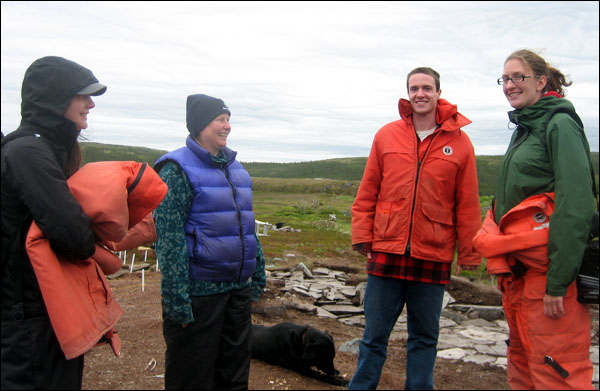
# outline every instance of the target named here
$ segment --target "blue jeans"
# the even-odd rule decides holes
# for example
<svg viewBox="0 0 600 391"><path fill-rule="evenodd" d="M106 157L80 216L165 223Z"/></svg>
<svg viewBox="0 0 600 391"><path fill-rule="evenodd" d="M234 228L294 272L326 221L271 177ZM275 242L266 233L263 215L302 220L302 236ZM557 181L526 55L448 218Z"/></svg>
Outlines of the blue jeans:
<svg viewBox="0 0 600 391"><path fill-rule="evenodd" d="M437 353L437 344L439 332L439 322L444 293L445 285L425 283L368 275L364 304L366 324L364 334L360 342L357 369L347 389L376 389L386 357L389 336L406 302L408 334L405 389L433 389L433 370Z"/></svg>

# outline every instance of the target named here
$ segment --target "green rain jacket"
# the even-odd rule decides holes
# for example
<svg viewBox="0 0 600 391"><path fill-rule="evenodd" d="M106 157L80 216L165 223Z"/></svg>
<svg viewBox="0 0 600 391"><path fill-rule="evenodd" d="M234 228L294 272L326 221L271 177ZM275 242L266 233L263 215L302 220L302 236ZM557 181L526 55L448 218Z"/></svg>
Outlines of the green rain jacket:
<svg viewBox="0 0 600 391"><path fill-rule="evenodd" d="M581 127L570 114L562 112L554 114L545 129L546 121L553 110L562 106L575 112L572 103L566 99L553 96L545 96L533 105L522 109L508 112L510 121L517 125L508 148L499 169L499 178L496 199L495 219L496 223L512 208L528 197L546 192L555 192L555 211L551 217L548 244L549 266L547 277L546 293L552 296L565 296L568 287L575 279L579 269L595 209L590 171L589 145Z"/></svg>

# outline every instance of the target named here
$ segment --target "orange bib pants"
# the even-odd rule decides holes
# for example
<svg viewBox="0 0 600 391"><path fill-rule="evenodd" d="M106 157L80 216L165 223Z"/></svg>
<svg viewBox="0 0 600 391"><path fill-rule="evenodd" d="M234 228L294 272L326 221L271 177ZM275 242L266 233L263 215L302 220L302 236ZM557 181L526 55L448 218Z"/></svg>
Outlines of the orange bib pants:
<svg viewBox="0 0 600 391"><path fill-rule="evenodd" d="M499 277L498 283L503 295L503 305L509 329L509 346L507 350L507 361L508 383L512 389L545 389L549 390L574 389L594 389L592 383L593 368L589 351L591 335L591 325L588 305L577 302L576 282L570 285L563 299L564 317L553 319L543 314L543 301L546 285L546 275L530 268L522 278L506 277Z"/></svg>
<svg viewBox="0 0 600 391"><path fill-rule="evenodd" d="M502 293L504 310L509 329L509 346L507 350L508 382L512 389L593 389L592 381L593 367L590 359L591 329L589 305L578 303L576 282L571 283L563 300L565 316L558 318L550 318L543 313L543 300L546 290L546 274L548 267L548 255L547 251L549 219L554 210L554 193L546 193L530 197L512 209L496 225L491 209L487 214L481 228L473 242L475 248L487 261L488 273L498 275L498 285ZM513 275L510 268L516 265L516 258L528 269L520 278Z"/></svg>

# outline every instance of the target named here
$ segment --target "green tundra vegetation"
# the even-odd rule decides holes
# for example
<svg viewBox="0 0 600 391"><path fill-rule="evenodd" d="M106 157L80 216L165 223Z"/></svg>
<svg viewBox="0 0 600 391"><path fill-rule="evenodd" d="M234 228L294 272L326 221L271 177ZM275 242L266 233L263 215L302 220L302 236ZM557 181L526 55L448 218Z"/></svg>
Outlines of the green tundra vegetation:
<svg viewBox="0 0 600 391"><path fill-rule="evenodd" d="M315 161L288 163L243 162L244 166L253 178L266 178L313 179L314 183L309 185L310 181L295 182L280 181L277 186L281 190L288 188L294 191L302 191L297 186L333 186L333 191L349 192L354 186L347 185L356 181L360 182L366 163L367 157L352 157ZM116 160L120 161L131 160L152 164L167 151L139 147L81 142L84 159L83 163L106 160ZM503 156L477 156L476 159L480 196L489 196L495 193L498 167ZM599 170L599 161L598 152L591 152L592 162L597 178ZM343 181L346 185L334 186L330 183L326 185L318 181L323 179L333 179Z"/></svg>
<svg viewBox="0 0 600 391"><path fill-rule="evenodd" d="M268 263L285 262L288 254L294 254L294 262L304 262L309 268L314 261L327 265L327 259L346 259L348 264L364 270L364 258L351 249L350 231L351 221L351 207L359 185L366 162L366 157L357 157L295 163L272 163L246 162L242 163L253 178L254 211L257 220L290 227L301 232L289 232L269 231L268 235L260 237ZM143 148L82 142L84 162L111 160L131 160L153 164L165 151ZM476 156L482 217L490 206L495 189L497 171L502 156ZM485 274L485 261L476 272L462 272L468 277L490 283L495 282ZM598 152L592 152L593 169L598 173Z"/></svg>

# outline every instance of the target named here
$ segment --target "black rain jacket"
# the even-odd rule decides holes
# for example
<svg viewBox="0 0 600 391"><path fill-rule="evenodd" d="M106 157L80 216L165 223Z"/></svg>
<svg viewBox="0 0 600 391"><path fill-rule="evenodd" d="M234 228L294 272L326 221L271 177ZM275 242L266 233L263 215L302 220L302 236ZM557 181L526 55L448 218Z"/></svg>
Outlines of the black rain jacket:
<svg viewBox="0 0 600 391"><path fill-rule="evenodd" d="M25 239L32 221L36 221L56 252L67 257L86 259L93 255L95 237L90 225L90 220L70 192L66 182L68 173L67 164L72 148L76 142L79 132L74 123L63 116L72 98L83 88L98 81L91 71L73 62L60 57L45 57L35 61L26 71L22 87L21 122L18 129L2 138L1 157L1 306L3 319L12 319L23 315L27 318L46 315L46 310L36 278L24 246Z"/></svg>

